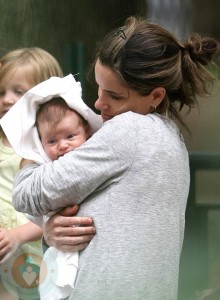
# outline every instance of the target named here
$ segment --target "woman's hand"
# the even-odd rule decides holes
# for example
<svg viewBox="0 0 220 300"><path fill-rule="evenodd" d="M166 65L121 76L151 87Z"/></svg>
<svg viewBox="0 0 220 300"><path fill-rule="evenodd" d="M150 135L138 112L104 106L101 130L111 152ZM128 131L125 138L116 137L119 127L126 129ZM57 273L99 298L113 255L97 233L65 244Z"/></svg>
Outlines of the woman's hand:
<svg viewBox="0 0 220 300"><path fill-rule="evenodd" d="M96 231L91 218L87 217L76 217L72 216L78 211L78 207L76 204L75 206L66 208L61 211L57 214L53 215L46 223L43 230L45 242L50 246L53 246L57 248L62 251L68 251L73 252L82 250L87 247L89 243L93 237Z"/></svg>

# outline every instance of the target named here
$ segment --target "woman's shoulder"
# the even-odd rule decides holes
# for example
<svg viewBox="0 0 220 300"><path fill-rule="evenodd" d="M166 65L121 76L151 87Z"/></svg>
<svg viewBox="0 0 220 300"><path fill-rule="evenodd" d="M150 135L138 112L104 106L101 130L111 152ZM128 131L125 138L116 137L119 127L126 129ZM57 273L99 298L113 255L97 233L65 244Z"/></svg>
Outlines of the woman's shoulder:
<svg viewBox="0 0 220 300"><path fill-rule="evenodd" d="M178 128L174 121L167 117L166 116L155 113L151 113L144 115L136 113L129 111L130 112L126 112L114 117L111 121L112 121L112 124L125 123L130 124L130 126L139 126L141 123L142 127L145 123L146 126L161 127L168 127L177 129Z"/></svg>
<svg viewBox="0 0 220 300"><path fill-rule="evenodd" d="M155 117L151 118L151 114L144 115L130 111L128 111L115 116L115 117L110 120L104 123L112 122L111 123L112 125L120 123L129 123L131 125L135 125L139 122L143 122L144 119L145 121L153 119Z"/></svg>
<svg viewBox="0 0 220 300"><path fill-rule="evenodd" d="M130 131L131 133L136 134L143 136L143 135L149 139L163 140L167 139L168 140L172 139L173 141L181 139L182 142L183 139L180 128L177 125L173 120L166 116L155 113L150 113L146 115L143 115L131 112L127 112L118 116L113 119L116 127L121 128L121 130L125 130L126 132Z"/></svg>
<svg viewBox="0 0 220 300"><path fill-rule="evenodd" d="M109 138L116 139L120 140L122 138L128 140L130 139L134 141L134 137L135 135L156 136L163 136L163 134L170 135L179 135L180 131L174 122L169 118L155 113L143 115L129 111L116 116L110 120L106 121L103 125L101 129L95 133L95 137L103 139L103 136L107 136Z"/></svg>

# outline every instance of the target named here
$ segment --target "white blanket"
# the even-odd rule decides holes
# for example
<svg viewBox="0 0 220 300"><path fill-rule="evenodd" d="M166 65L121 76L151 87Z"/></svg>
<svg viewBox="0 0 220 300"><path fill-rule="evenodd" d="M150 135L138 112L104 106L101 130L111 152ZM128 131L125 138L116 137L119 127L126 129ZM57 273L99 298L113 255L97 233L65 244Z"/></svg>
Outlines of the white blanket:
<svg viewBox="0 0 220 300"><path fill-rule="evenodd" d="M76 82L72 74L62 78L57 77L53 77L39 84L31 89L20 99L14 105L0 120L0 124L15 152L20 156L34 161L38 163L42 163L50 161L50 160L44 151L39 138L36 126L35 125L36 115L39 105L59 96L63 98L69 106L78 112L89 123L92 134L100 128L102 124L102 119L83 102L81 86L80 82Z"/></svg>

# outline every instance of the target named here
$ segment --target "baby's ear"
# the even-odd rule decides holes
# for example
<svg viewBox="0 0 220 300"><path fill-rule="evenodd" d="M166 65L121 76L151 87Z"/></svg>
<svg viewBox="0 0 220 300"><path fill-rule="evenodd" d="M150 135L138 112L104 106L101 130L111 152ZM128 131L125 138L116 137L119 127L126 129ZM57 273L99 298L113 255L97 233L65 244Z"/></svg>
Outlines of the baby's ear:
<svg viewBox="0 0 220 300"><path fill-rule="evenodd" d="M88 123L85 128L86 134L87 139L92 136L91 128L90 127Z"/></svg>

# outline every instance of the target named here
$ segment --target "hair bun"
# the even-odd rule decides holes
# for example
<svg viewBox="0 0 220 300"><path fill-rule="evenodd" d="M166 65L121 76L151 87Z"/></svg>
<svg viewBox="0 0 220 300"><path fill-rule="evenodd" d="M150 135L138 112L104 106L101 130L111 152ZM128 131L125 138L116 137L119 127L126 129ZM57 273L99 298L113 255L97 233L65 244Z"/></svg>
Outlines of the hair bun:
<svg viewBox="0 0 220 300"><path fill-rule="evenodd" d="M212 39L204 39L202 42L202 49L203 51L207 51L210 52L215 53L216 49L218 48L218 44L216 40Z"/></svg>
<svg viewBox="0 0 220 300"><path fill-rule="evenodd" d="M213 54L217 51L218 47L218 43L215 39L206 37L204 38L197 34L194 34L187 40L185 46L185 50L187 50L193 62L198 62L204 65L208 64L212 58Z"/></svg>

